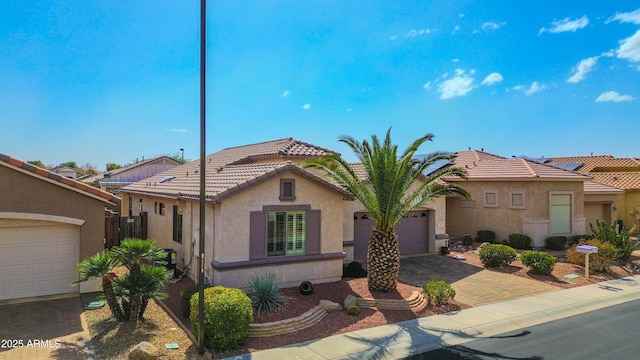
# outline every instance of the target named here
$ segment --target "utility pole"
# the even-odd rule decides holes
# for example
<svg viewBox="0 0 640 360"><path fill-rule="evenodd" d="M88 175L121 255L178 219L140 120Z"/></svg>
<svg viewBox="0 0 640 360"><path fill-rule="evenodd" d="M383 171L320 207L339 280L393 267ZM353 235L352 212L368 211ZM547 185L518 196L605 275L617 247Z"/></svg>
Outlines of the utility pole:
<svg viewBox="0 0 640 360"><path fill-rule="evenodd" d="M205 181L206 159L205 145L206 141L205 133L206 127L206 41L206 0L201 0L200 3L200 191L199 214L199 247L198 252L199 256L198 267L198 285L199 289L198 318L198 352L201 356L205 352L204 329L204 281L205 259L205 208L206 185Z"/></svg>

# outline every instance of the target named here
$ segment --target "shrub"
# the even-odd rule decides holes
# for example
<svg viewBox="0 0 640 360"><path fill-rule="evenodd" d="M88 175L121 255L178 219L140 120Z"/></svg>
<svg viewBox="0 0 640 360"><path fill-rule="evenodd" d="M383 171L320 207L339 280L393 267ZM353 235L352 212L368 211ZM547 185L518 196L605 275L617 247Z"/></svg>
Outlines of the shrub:
<svg viewBox="0 0 640 360"><path fill-rule="evenodd" d="M444 304L448 304L450 300L454 299L456 293L454 289L446 282L442 280L432 280L428 282L423 286L423 291L427 294L431 303L436 306L440 306Z"/></svg>
<svg viewBox="0 0 640 360"><path fill-rule="evenodd" d="M529 236L522 234L510 234L509 237L508 242L511 247L519 249L530 249L531 245L531 239Z"/></svg>
<svg viewBox="0 0 640 360"><path fill-rule="evenodd" d="M567 242L567 237L565 236L552 236L546 239L546 248L552 250L563 250Z"/></svg>
<svg viewBox="0 0 640 360"><path fill-rule="evenodd" d="M494 243L495 241L496 236L494 231L488 230L479 230L477 233L477 237L479 242L482 243L486 242L490 243Z"/></svg>
<svg viewBox="0 0 640 360"><path fill-rule="evenodd" d="M567 238L568 241L566 242L569 244L576 244L583 240L585 241L593 239L593 235L582 234L580 235L574 235Z"/></svg>
<svg viewBox="0 0 640 360"><path fill-rule="evenodd" d="M343 265L343 276L345 277L358 278L367 277L367 271L366 271L361 263L356 261L352 261L347 265Z"/></svg>
<svg viewBox="0 0 640 360"><path fill-rule="evenodd" d="M547 275L551 274L555 265L557 261L556 257L541 251L526 250L521 253L520 258L521 262L526 266L530 268L534 273Z"/></svg>
<svg viewBox="0 0 640 360"><path fill-rule="evenodd" d="M596 227L594 228L593 224L589 224L594 236L601 241L610 243L617 249L616 260L625 261L629 258L631 254L636 248L638 244L637 240L632 240L630 236L630 231L623 227L617 231L617 223L615 222L608 226L604 220L596 220ZM636 228L634 227L631 232Z"/></svg>
<svg viewBox="0 0 640 360"><path fill-rule="evenodd" d="M271 272L269 274L257 276L251 279L245 291L251 302L254 310L259 313L269 313L276 312L284 308L288 299L284 294L280 292L280 288L275 273Z"/></svg>
<svg viewBox="0 0 640 360"><path fill-rule="evenodd" d="M517 254L515 250L507 245L499 244L492 244L486 246L479 250L480 259L485 267L496 267L505 266L509 264L517 258Z"/></svg>
<svg viewBox="0 0 640 360"><path fill-rule="evenodd" d="M463 239L463 245L465 246L469 246L473 245L473 240L470 234L464 234Z"/></svg>
<svg viewBox="0 0 640 360"><path fill-rule="evenodd" d="M190 315L190 300L193 295L199 291L198 285L193 285L183 289L180 293L180 305L183 317L188 318Z"/></svg>
<svg viewBox="0 0 640 360"><path fill-rule="evenodd" d="M227 288L218 286L205 289L204 300L205 309L204 320L204 327L205 345L210 348L216 350L223 350L236 349L245 340L250 325L253 320L253 315L251 301L240 289ZM198 309L199 293L196 293L191 299L191 311L190 318L194 334L198 334Z"/></svg>
<svg viewBox="0 0 640 360"><path fill-rule="evenodd" d="M358 306L354 305L351 305L347 310L348 315L354 316L358 316L360 312L360 310Z"/></svg>
<svg viewBox="0 0 640 360"><path fill-rule="evenodd" d="M582 241L568 249L567 248L566 255L567 261L570 263L585 267L585 254L577 252L576 247L578 245L589 245L598 247L598 252L590 255L590 272L608 272L610 268L615 262L617 251L613 245L596 239L586 241Z"/></svg>

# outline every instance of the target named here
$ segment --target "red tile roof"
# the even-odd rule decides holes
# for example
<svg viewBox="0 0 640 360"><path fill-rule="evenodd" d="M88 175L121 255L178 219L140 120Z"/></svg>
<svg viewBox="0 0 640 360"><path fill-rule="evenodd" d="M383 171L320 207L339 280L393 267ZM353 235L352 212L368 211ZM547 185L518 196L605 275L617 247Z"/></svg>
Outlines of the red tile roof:
<svg viewBox="0 0 640 360"><path fill-rule="evenodd" d="M527 180L531 179L560 180L564 181L568 180L581 181L589 180L589 177L578 173L558 168L553 166L522 158L506 158L480 151L475 151L463 151L455 153L455 157L453 165L467 169L469 180ZM449 180L456 181L456 179L450 179Z"/></svg>
<svg viewBox="0 0 640 360"><path fill-rule="evenodd" d="M91 197L97 197L101 200L115 204L120 204L120 198L108 192L96 188L90 187L84 184L52 172L46 169L40 168L13 157L0 153L0 164L5 163L20 169L24 170L24 172L38 178L41 178L55 181L60 185L72 188L72 190L79 192Z"/></svg>
<svg viewBox="0 0 640 360"><path fill-rule="evenodd" d="M206 157L206 196L214 201L220 201L227 196L270 177L274 176L284 171L292 171L297 173L341 193L348 199L352 197L341 188L321 177L286 160L314 158L336 152L290 138L285 138L271 141L223 149ZM198 160L174 168L139 182L124 187L122 192L130 192L189 198L199 198L199 181L200 161ZM258 162L266 159L274 160L270 162ZM170 180L162 182L165 178Z"/></svg>
<svg viewBox="0 0 640 360"><path fill-rule="evenodd" d="M599 155L595 156L552 157L547 160L548 164L573 162L584 164L575 171L591 176L593 180L614 187L627 190L640 190L640 160L632 157L624 158L616 158L610 155Z"/></svg>

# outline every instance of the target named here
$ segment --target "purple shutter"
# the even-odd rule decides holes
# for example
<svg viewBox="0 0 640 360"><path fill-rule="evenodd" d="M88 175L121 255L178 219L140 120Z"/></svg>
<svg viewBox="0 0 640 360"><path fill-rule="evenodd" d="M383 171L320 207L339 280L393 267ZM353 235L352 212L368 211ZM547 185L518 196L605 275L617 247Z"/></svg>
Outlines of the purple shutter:
<svg viewBox="0 0 640 360"><path fill-rule="evenodd" d="M264 259L266 256L266 212L256 211L254 212L250 212L250 260L260 259Z"/></svg>
<svg viewBox="0 0 640 360"><path fill-rule="evenodd" d="M306 239L307 243L306 244L307 248L306 251L307 255L320 254L321 252L321 210L309 210L307 213L307 224L306 231L307 229Z"/></svg>

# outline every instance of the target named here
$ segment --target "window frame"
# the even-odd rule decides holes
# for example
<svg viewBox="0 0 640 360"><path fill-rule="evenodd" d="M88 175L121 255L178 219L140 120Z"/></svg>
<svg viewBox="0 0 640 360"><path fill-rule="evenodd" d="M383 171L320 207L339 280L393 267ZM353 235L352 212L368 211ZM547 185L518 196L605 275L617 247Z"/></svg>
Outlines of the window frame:
<svg viewBox="0 0 640 360"><path fill-rule="evenodd" d="M304 210L293 210L291 211L270 211L266 213L267 219L266 241L267 247L267 257L287 256L306 255L306 236L307 212ZM282 217L282 222L280 225L278 217ZM282 249L278 250L281 245Z"/></svg>
<svg viewBox="0 0 640 360"><path fill-rule="evenodd" d="M182 206L174 205L173 208L173 218L172 223L173 237L173 241L181 244L183 240L183 215L182 210L183 212Z"/></svg>
<svg viewBox="0 0 640 360"><path fill-rule="evenodd" d="M494 208L495 208L499 207L499 203L498 192L497 190L487 190L483 192L483 207ZM495 203L490 203L486 200L488 200L487 196L492 194L495 198Z"/></svg>
<svg viewBox="0 0 640 360"><path fill-rule="evenodd" d="M525 192L523 191L510 191L509 194L509 207L513 209L525 209L526 207L526 201ZM515 195L521 195L522 199L522 204L518 205L514 204L513 197Z"/></svg>
<svg viewBox="0 0 640 360"><path fill-rule="evenodd" d="M575 197L573 191L549 191L549 231L550 235L562 235L571 234L573 230L573 221L574 201ZM563 210L559 207L561 206L567 210L568 210L568 216L567 223L563 224L565 230L569 231L556 231L557 227L557 219L554 223L555 216L554 218L554 213L557 214L559 210ZM552 200L554 196L569 196L569 204L564 204L554 205Z"/></svg>
<svg viewBox="0 0 640 360"><path fill-rule="evenodd" d="M158 210L159 215L164 216L165 216L166 211L166 207L164 203L163 202L159 202L159 212Z"/></svg>

